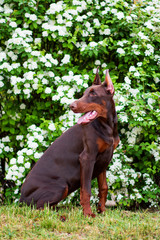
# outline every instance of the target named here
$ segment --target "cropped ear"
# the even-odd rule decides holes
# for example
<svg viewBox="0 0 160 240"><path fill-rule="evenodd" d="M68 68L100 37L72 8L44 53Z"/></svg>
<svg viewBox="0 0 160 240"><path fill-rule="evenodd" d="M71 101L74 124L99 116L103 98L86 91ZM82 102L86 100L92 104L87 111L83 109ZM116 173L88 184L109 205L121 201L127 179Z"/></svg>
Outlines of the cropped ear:
<svg viewBox="0 0 160 240"><path fill-rule="evenodd" d="M103 84L104 88L105 86L108 93L109 92L112 96L114 93L114 87L111 79L109 73L109 69L107 69L106 72L105 80Z"/></svg>
<svg viewBox="0 0 160 240"><path fill-rule="evenodd" d="M96 74L93 82L92 85L101 85L101 82L99 74L99 67L97 67Z"/></svg>

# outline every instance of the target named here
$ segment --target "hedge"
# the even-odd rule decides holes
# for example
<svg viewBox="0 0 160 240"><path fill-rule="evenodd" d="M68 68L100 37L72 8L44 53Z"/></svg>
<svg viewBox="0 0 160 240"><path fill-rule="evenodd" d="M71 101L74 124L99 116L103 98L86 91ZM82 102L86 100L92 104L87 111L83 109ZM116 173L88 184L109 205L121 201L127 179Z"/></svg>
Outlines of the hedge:
<svg viewBox="0 0 160 240"><path fill-rule="evenodd" d="M115 89L115 102L118 115L120 143L115 152L112 162L107 170L107 176L109 188L109 198L114 193L117 203L126 206L158 207L160 200L160 125L159 92L160 74L159 69L160 65L159 44L160 21L159 17L160 1L156 0L130 1L118 0L90 1L67 0L61 1L41 0L37 1L33 0L1 0L0 13L0 112L1 119L0 124L1 130L0 137L1 179L0 194L2 201L6 200L19 201L20 188L27 174L33 165L52 142L68 128L75 124L79 116L70 111L68 106L75 99L80 97L85 89L92 83L97 66L99 66L101 78L103 81L105 69L110 69L110 73ZM92 182L92 202L97 201L97 181ZM77 201L77 191L68 197L64 202Z"/></svg>

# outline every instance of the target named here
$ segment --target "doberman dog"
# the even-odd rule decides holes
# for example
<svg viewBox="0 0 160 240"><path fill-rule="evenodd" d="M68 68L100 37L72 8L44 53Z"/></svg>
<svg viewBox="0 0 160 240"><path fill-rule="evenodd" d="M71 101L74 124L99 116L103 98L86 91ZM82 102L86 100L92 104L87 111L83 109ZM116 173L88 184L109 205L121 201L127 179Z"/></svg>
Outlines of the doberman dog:
<svg viewBox="0 0 160 240"><path fill-rule="evenodd" d="M20 202L24 202L28 205L36 205L37 209L44 208L44 204L48 204L50 206L54 206L63 199L80 187L80 203L83 208L83 212L85 216L89 216L96 217L92 212L90 204L91 188L91 181L94 177L98 179L99 195L98 212L100 213L105 211L105 204L108 191L108 188L106 180L106 170L112 158L113 152L119 142L119 139L117 127L117 117L114 100L113 101L114 89L113 84L109 75L109 70L107 70L104 83L102 84L97 70L92 86L87 89L86 90L81 98L73 102L70 106L71 110L75 113L85 113L78 121L78 123L69 129L53 142L51 146L47 149L28 175L23 185L22 185Z"/></svg>

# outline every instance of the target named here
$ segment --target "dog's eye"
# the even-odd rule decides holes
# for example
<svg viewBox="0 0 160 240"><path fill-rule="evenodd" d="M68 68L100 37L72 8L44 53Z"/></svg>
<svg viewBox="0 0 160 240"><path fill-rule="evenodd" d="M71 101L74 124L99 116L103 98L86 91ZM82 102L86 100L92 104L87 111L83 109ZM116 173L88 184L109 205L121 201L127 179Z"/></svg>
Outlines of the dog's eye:
<svg viewBox="0 0 160 240"><path fill-rule="evenodd" d="M96 96L97 95L95 91L94 90L93 88L91 91L90 89L89 95L92 96Z"/></svg>

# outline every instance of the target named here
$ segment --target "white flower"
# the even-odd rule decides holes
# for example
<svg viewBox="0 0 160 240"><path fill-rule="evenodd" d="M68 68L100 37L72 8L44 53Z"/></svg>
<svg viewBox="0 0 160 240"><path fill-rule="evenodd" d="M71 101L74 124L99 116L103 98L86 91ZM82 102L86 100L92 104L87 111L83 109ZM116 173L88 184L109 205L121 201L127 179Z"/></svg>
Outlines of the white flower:
<svg viewBox="0 0 160 240"><path fill-rule="evenodd" d="M30 17L30 14L29 13L25 13L25 17L28 18Z"/></svg>
<svg viewBox="0 0 160 240"><path fill-rule="evenodd" d="M29 16L30 20L35 21L37 20L37 16L34 14L32 14Z"/></svg>
<svg viewBox="0 0 160 240"><path fill-rule="evenodd" d="M131 80L127 77L125 77L124 80L127 84L131 84Z"/></svg>
<svg viewBox="0 0 160 240"><path fill-rule="evenodd" d="M29 141L28 143L28 147L35 150L38 146L39 145L35 142Z"/></svg>
<svg viewBox="0 0 160 240"><path fill-rule="evenodd" d="M117 45L122 46L124 45L123 42L124 41L119 41L118 40Z"/></svg>
<svg viewBox="0 0 160 240"><path fill-rule="evenodd" d="M31 71L27 72L23 75L26 80L33 80L33 75L36 73L34 72Z"/></svg>
<svg viewBox="0 0 160 240"><path fill-rule="evenodd" d="M37 135L36 137L38 141L42 142L44 139L45 138L41 135Z"/></svg>
<svg viewBox="0 0 160 240"><path fill-rule="evenodd" d="M142 66L142 62L138 62L137 65L137 66L141 67L139 66Z"/></svg>
<svg viewBox="0 0 160 240"><path fill-rule="evenodd" d="M154 78L155 83L156 83L160 82L160 79L157 77Z"/></svg>
<svg viewBox="0 0 160 240"><path fill-rule="evenodd" d="M154 48L151 44L147 44L147 48L152 52L154 52Z"/></svg>
<svg viewBox="0 0 160 240"><path fill-rule="evenodd" d="M31 124L33 125L29 126L29 130L35 131L36 129L36 125L35 124Z"/></svg>
<svg viewBox="0 0 160 240"><path fill-rule="evenodd" d="M41 38L35 38L34 42L36 43L34 44L38 44L41 43Z"/></svg>
<svg viewBox="0 0 160 240"><path fill-rule="evenodd" d="M31 149L30 149L26 151L26 154L29 156L33 154L33 150Z"/></svg>
<svg viewBox="0 0 160 240"><path fill-rule="evenodd" d="M146 12L153 11L155 10L155 7L153 6L148 6L145 8Z"/></svg>
<svg viewBox="0 0 160 240"><path fill-rule="evenodd" d="M64 58L60 61L64 64L65 64L69 63L70 59L70 55L66 54L65 54Z"/></svg>
<svg viewBox="0 0 160 240"><path fill-rule="evenodd" d="M1 80L0 82L0 87L3 87L4 85L4 84Z"/></svg>
<svg viewBox="0 0 160 240"><path fill-rule="evenodd" d="M52 64L51 63L47 61L45 64L46 67L52 67Z"/></svg>
<svg viewBox="0 0 160 240"><path fill-rule="evenodd" d="M135 197L132 193L130 196L130 199L135 199Z"/></svg>
<svg viewBox="0 0 160 240"><path fill-rule="evenodd" d="M26 170L25 169L24 167L19 167L19 172L22 173Z"/></svg>
<svg viewBox="0 0 160 240"><path fill-rule="evenodd" d="M131 181L130 179L130 183L133 187L135 183L135 181L133 179Z"/></svg>
<svg viewBox="0 0 160 240"><path fill-rule="evenodd" d="M140 90L136 89L131 88L130 90L129 88L129 91L135 98L136 96L139 92L139 91Z"/></svg>
<svg viewBox="0 0 160 240"><path fill-rule="evenodd" d="M21 163L23 163L24 159L24 157L22 156L18 156L17 162L20 164Z"/></svg>
<svg viewBox="0 0 160 240"><path fill-rule="evenodd" d="M117 201L121 200L123 197L123 195L122 194L118 194L117 199Z"/></svg>
<svg viewBox="0 0 160 240"><path fill-rule="evenodd" d="M9 146L5 146L7 147L4 147L4 151L9 152L10 150Z"/></svg>
<svg viewBox="0 0 160 240"><path fill-rule="evenodd" d="M56 101L59 100L59 96L55 95L52 97L52 101Z"/></svg>
<svg viewBox="0 0 160 240"><path fill-rule="evenodd" d="M69 98L73 98L73 97L75 90L74 89L70 89L67 94L67 95Z"/></svg>
<svg viewBox="0 0 160 240"><path fill-rule="evenodd" d="M4 20L6 19L0 19L0 24L3 23L7 22Z"/></svg>
<svg viewBox="0 0 160 240"><path fill-rule="evenodd" d="M130 16L126 16L126 18L127 22L128 22L132 21L132 17Z"/></svg>
<svg viewBox="0 0 160 240"><path fill-rule="evenodd" d="M52 91L52 89L48 87L45 89L45 92L46 94L50 94Z"/></svg>
<svg viewBox="0 0 160 240"><path fill-rule="evenodd" d="M42 34L43 37L47 37L48 36L48 32L47 31L43 31Z"/></svg>
<svg viewBox="0 0 160 240"><path fill-rule="evenodd" d="M19 190L18 187L14 192L14 194L18 194Z"/></svg>
<svg viewBox="0 0 160 240"><path fill-rule="evenodd" d="M31 91L30 89L23 89L24 94L29 95Z"/></svg>
<svg viewBox="0 0 160 240"><path fill-rule="evenodd" d="M6 179L9 180L13 179L12 178L12 171L11 170L9 171L8 172L6 176Z"/></svg>
<svg viewBox="0 0 160 240"><path fill-rule="evenodd" d="M50 123L48 127L48 129L52 131L56 130L54 123Z"/></svg>
<svg viewBox="0 0 160 240"><path fill-rule="evenodd" d="M28 139L28 141L32 141L31 142L35 140L33 136L29 136Z"/></svg>
<svg viewBox="0 0 160 240"><path fill-rule="evenodd" d="M29 88L30 86L30 84L29 83L25 83L24 86L25 88Z"/></svg>
<svg viewBox="0 0 160 240"><path fill-rule="evenodd" d="M140 51L134 51L135 56L136 55L140 55Z"/></svg>
<svg viewBox="0 0 160 240"><path fill-rule="evenodd" d="M82 85L83 83L83 81L80 77L78 80L77 78L77 83L78 85Z"/></svg>
<svg viewBox="0 0 160 240"><path fill-rule="evenodd" d="M110 35L111 33L110 29L104 29L103 34L106 35Z"/></svg>
<svg viewBox="0 0 160 240"><path fill-rule="evenodd" d="M48 84L48 80L44 78L42 80L42 84Z"/></svg>
<svg viewBox="0 0 160 240"><path fill-rule="evenodd" d="M93 22L94 22L96 26L100 26L101 25L98 19L94 19Z"/></svg>
<svg viewBox="0 0 160 240"><path fill-rule="evenodd" d="M49 77L54 77L56 75L51 71L49 71L48 74Z"/></svg>
<svg viewBox="0 0 160 240"><path fill-rule="evenodd" d="M132 65L129 69L129 72L136 71L136 68L133 66Z"/></svg>
<svg viewBox="0 0 160 240"><path fill-rule="evenodd" d="M4 6L4 10L5 14L10 13L14 12L13 11L13 9L11 9L9 4L5 4Z"/></svg>
<svg viewBox="0 0 160 240"><path fill-rule="evenodd" d="M145 52L145 56L150 56L151 54L149 50L146 50Z"/></svg>
<svg viewBox="0 0 160 240"><path fill-rule="evenodd" d="M125 103L126 102L126 98L125 98L122 96L119 97L119 102Z"/></svg>
<svg viewBox="0 0 160 240"><path fill-rule="evenodd" d="M123 115L125 114L121 115L121 113L119 116L122 122L128 122L128 119L127 115Z"/></svg>
<svg viewBox="0 0 160 240"><path fill-rule="evenodd" d="M138 36L142 39L148 40L149 38L146 36L141 32L140 33L139 31Z"/></svg>
<svg viewBox="0 0 160 240"><path fill-rule="evenodd" d="M134 44L133 43L132 48L137 49L138 47L138 45L137 44Z"/></svg>
<svg viewBox="0 0 160 240"><path fill-rule="evenodd" d="M142 198L142 195L140 193L136 193L136 198Z"/></svg>
<svg viewBox="0 0 160 240"><path fill-rule="evenodd" d="M152 103L153 105L155 102L155 100L151 98L148 98L148 102L147 100L149 106L150 106L151 109L153 109Z"/></svg>
<svg viewBox="0 0 160 240"><path fill-rule="evenodd" d="M24 177L23 174L23 172L17 172L16 177L17 175L18 179ZM15 178L16 179L13 178L11 179L15 181L17 179Z"/></svg>
<svg viewBox="0 0 160 240"><path fill-rule="evenodd" d="M111 13L116 14L117 13L117 9L113 9L112 8Z"/></svg>
<svg viewBox="0 0 160 240"><path fill-rule="evenodd" d="M96 42L91 42L89 43L90 47L94 47L98 45L97 44Z"/></svg>
<svg viewBox="0 0 160 240"><path fill-rule="evenodd" d="M21 108L22 110L26 108L26 106L23 102L20 106L20 110Z"/></svg>
<svg viewBox="0 0 160 240"><path fill-rule="evenodd" d="M148 28L153 30L154 32L155 28L152 24L150 20L144 23L144 25Z"/></svg>
<svg viewBox="0 0 160 240"><path fill-rule="evenodd" d="M56 59L52 59L51 61L54 65L58 65L58 60Z"/></svg>
<svg viewBox="0 0 160 240"><path fill-rule="evenodd" d="M134 76L139 77L140 75L140 74L137 70L134 74Z"/></svg>
<svg viewBox="0 0 160 240"><path fill-rule="evenodd" d="M34 158L39 159L43 154L44 153L39 153L37 151L34 155Z"/></svg>
<svg viewBox="0 0 160 240"><path fill-rule="evenodd" d="M124 16L123 12L118 12L116 15L119 20L123 18L124 18Z"/></svg>
<svg viewBox="0 0 160 240"><path fill-rule="evenodd" d="M28 162L24 164L24 167L28 169L29 169L31 165L30 162Z"/></svg>
<svg viewBox="0 0 160 240"><path fill-rule="evenodd" d="M125 54L125 52L122 48L118 48L117 51L119 54Z"/></svg>
<svg viewBox="0 0 160 240"><path fill-rule="evenodd" d="M13 157L10 161L11 166L12 165L15 165L16 163L16 159L14 158Z"/></svg>
<svg viewBox="0 0 160 240"><path fill-rule="evenodd" d="M71 21L67 21L66 24L67 27L71 27L72 26L72 22Z"/></svg>
<svg viewBox="0 0 160 240"><path fill-rule="evenodd" d="M106 68L107 66L106 62L105 64L104 62L102 65L102 68Z"/></svg>
<svg viewBox="0 0 160 240"><path fill-rule="evenodd" d="M9 25L14 28L18 27L17 26L17 23L15 22L10 22L10 24Z"/></svg>
<svg viewBox="0 0 160 240"><path fill-rule="evenodd" d="M11 171L15 172L13 171L15 171L19 170L18 169L17 165L14 165L10 167ZM15 173L11 173L13 174Z"/></svg>
<svg viewBox="0 0 160 240"><path fill-rule="evenodd" d="M123 108L123 106L116 106L116 110L117 112L122 110Z"/></svg>
<svg viewBox="0 0 160 240"><path fill-rule="evenodd" d="M40 52L38 51L33 51L32 50L31 55L36 56L40 56Z"/></svg>

